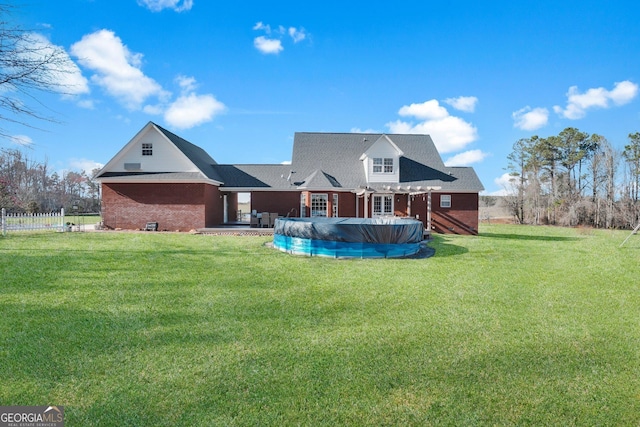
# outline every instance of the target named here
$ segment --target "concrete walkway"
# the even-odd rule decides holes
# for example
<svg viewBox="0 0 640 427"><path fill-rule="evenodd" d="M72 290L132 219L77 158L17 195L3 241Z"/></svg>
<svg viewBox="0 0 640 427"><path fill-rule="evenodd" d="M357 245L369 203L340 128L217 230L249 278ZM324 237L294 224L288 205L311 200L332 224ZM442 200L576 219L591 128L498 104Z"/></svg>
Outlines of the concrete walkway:
<svg viewBox="0 0 640 427"><path fill-rule="evenodd" d="M206 228L196 229L197 233L201 234L216 235L233 235L240 236L244 235L249 236L269 236L273 235L273 228L252 228L248 225L228 225L212 228Z"/></svg>

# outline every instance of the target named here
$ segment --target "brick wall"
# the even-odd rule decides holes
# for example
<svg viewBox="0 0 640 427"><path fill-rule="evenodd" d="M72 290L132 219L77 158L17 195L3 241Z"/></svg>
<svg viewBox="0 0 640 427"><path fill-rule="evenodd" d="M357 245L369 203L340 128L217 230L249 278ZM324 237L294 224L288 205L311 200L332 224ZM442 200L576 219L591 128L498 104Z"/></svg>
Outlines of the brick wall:
<svg viewBox="0 0 640 427"><path fill-rule="evenodd" d="M440 208L440 194L433 194L432 203L432 224L433 230L439 233L466 234L477 234L478 230L479 214L478 215L479 203L479 199L478 194L470 193L465 193L461 194L451 193L451 208Z"/></svg>
<svg viewBox="0 0 640 427"><path fill-rule="evenodd" d="M260 192L251 192L251 209L259 212L273 212L277 213L281 216L285 216L291 212L290 216L299 217L300 199L300 192L293 191L291 192Z"/></svg>
<svg viewBox="0 0 640 427"><path fill-rule="evenodd" d="M223 216L224 210L222 194L217 186L203 184L204 188L205 212L204 227L214 227L223 223Z"/></svg>
<svg viewBox="0 0 640 427"><path fill-rule="evenodd" d="M478 211L478 206L479 198L477 193L444 193L451 195L451 208L440 208L440 194L432 193L432 230L439 233L450 234L460 234L473 235L477 234L479 218ZM427 194L413 196L411 204L411 216L416 217L424 223L426 228L427 212Z"/></svg>
<svg viewBox="0 0 640 427"><path fill-rule="evenodd" d="M206 227L214 227L223 223L223 203L222 194L216 186L205 184L112 184L102 184L102 208L104 225L111 228L136 229L143 229L147 222L159 222L159 230L184 231ZM437 233L478 234L478 193L451 193L451 208L440 208L440 194L434 193L432 197L432 229ZM253 192L251 196L251 208L259 212L275 212L285 217L289 212L293 216L299 216L300 192ZM339 216L344 217L355 217L355 193L339 193ZM426 225L427 194L414 196L411 203L411 216L416 217ZM405 215L407 208L406 196L397 196L394 205L397 215ZM359 198L359 216L364 217L363 200ZM234 207L234 194L229 194L229 204ZM229 220L234 221L232 209L230 209Z"/></svg>
<svg viewBox="0 0 640 427"><path fill-rule="evenodd" d="M110 228L133 229L143 229L147 222L158 222L159 230L180 231L186 231L204 227L218 220L222 221L222 205L217 187L206 184L153 183L131 184L103 183L102 188L102 209L104 225Z"/></svg>

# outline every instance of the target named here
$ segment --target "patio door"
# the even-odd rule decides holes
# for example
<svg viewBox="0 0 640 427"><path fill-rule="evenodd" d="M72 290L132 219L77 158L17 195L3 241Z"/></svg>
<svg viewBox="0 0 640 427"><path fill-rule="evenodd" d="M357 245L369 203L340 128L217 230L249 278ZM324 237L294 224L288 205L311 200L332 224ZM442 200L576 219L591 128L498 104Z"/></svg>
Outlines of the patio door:
<svg viewBox="0 0 640 427"><path fill-rule="evenodd" d="M311 217L327 217L328 205L328 194L311 194Z"/></svg>
<svg viewBox="0 0 640 427"><path fill-rule="evenodd" d="M387 216L393 216L394 211L393 208L393 195L373 195L372 200L372 217Z"/></svg>

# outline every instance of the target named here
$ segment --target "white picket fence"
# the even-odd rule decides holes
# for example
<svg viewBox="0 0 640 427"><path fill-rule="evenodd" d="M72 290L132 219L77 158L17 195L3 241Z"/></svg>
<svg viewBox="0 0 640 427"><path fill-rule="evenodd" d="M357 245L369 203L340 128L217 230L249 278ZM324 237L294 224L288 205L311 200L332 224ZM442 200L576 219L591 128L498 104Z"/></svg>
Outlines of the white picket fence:
<svg viewBox="0 0 640 427"><path fill-rule="evenodd" d="M2 208L1 213L1 222L2 234L4 235L8 232L21 231L46 230L65 231L64 217L65 217L64 209L61 209L60 212L30 214L24 213L16 214L6 213L6 209Z"/></svg>

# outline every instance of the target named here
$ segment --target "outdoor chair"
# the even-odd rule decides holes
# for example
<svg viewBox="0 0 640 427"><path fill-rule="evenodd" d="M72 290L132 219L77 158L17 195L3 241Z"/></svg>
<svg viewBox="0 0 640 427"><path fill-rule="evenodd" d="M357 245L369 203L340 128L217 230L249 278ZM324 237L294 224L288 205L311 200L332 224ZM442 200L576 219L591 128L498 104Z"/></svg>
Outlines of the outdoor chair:
<svg viewBox="0 0 640 427"><path fill-rule="evenodd" d="M269 228L270 226L270 216L269 212L262 212L261 219L261 227L266 228L264 227Z"/></svg>

